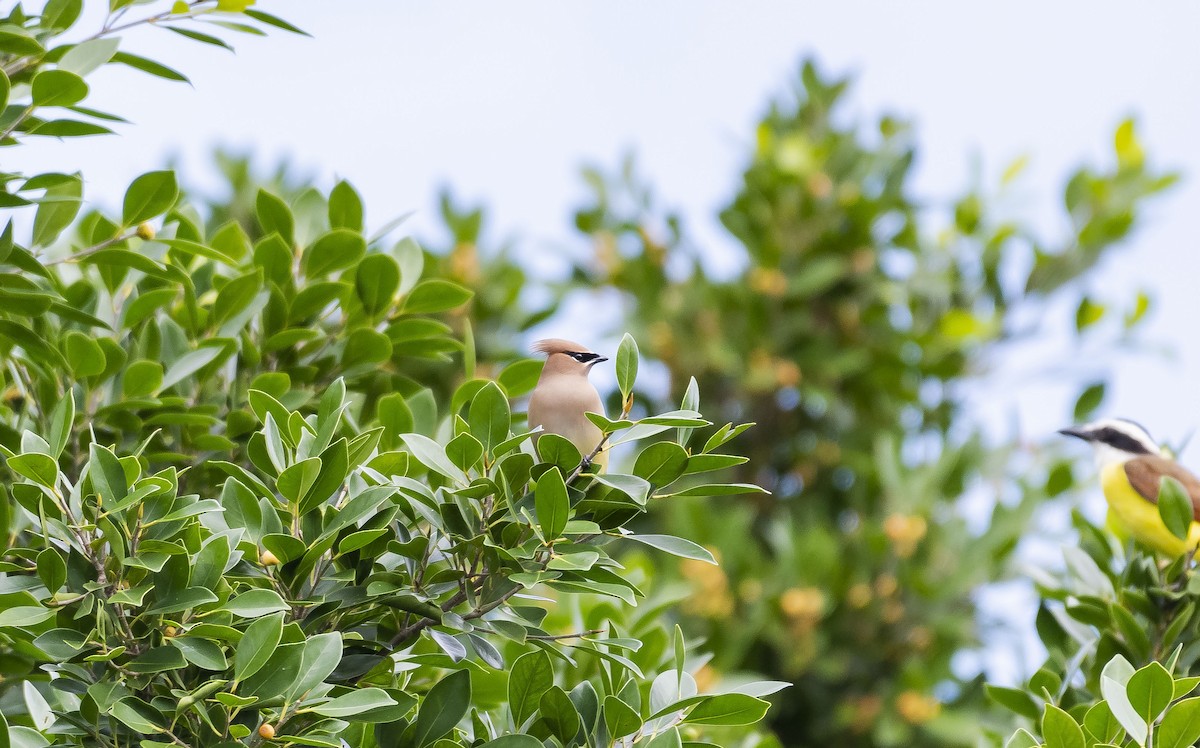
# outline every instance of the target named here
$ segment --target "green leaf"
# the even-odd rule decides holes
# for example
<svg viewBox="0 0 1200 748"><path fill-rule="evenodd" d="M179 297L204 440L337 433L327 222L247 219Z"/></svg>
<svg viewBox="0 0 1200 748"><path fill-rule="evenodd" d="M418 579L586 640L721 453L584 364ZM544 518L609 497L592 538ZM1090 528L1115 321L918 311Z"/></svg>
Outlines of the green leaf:
<svg viewBox="0 0 1200 748"><path fill-rule="evenodd" d="M1126 659L1120 655L1115 655L1105 666L1101 675L1101 692L1116 719L1136 742L1145 743L1148 731L1146 723L1132 706L1126 688L1135 671Z"/></svg>
<svg viewBox="0 0 1200 748"><path fill-rule="evenodd" d="M683 722L693 724L732 726L753 724L762 720L770 706L769 702L744 694L731 693L714 696L703 700L684 717Z"/></svg>
<svg viewBox="0 0 1200 748"><path fill-rule="evenodd" d="M265 24L279 28L299 35L310 36L308 33L289 23L284 20L265 12L251 9L245 9L244 14Z"/></svg>
<svg viewBox="0 0 1200 748"><path fill-rule="evenodd" d="M242 681L259 671L271 657L281 640L283 628L283 613L279 612L273 615L264 616L252 622L248 627L238 643L234 660L234 673L237 680Z"/></svg>
<svg viewBox="0 0 1200 748"><path fill-rule="evenodd" d="M1151 723L1159 717L1173 698L1174 682L1169 672L1159 662L1152 662L1135 672L1126 685L1126 692L1132 707L1147 724Z"/></svg>
<svg viewBox="0 0 1200 748"><path fill-rule="evenodd" d="M646 744L646 748L681 748L682 744L678 728L671 727L659 733L655 737Z"/></svg>
<svg viewBox="0 0 1200 748"><path fill-rule="evenodd" d="M1106 387L1105 382L1097 382L1087 387L1079 396L1074 407L1074 421L1079 422L1085 422L1100 405L1105 397Z"/></svg>
<svg viewBox="0 0 1200 748"><path fill-rule="evenodd" d="M595 476L595 480L626 494L637 503L644 506L648 500L651 486L646 480L635 476L615 473L600 473Z"/></svg>
<svg viewBox="0 0 1200 748"><path fill-rule="evenodd" d="M17 606L0 610L0 627L13 627L18 628L38 625L55 617L57 610L38 606Z"/></svg>
<svg viewBox="0 0 1200 748"><path fill-rule="evenodd" d="M683 474L688 465L689 457L686 450L677 443L665 441L652 444L644 449L638 456L635 462L633 473L656 487L663 487L673 482Z"/></svg>
<svg viewBox="0 0 1200 748"><path fill-rule="evenodd" d="M188 352L175 361L165 372L160 389L164 390L172 387L214 361L222 352L222 347L210 346Z"/></svg>
<svg viewBox="0 0 1200 748"><path fill-rule="evenodd" d="M510 398L516 398L529 393L533 390L537 383L544 365L544 361L532 359L523 359L507 365L497 377L497 381Z"/></svg>
<svg viewBox="0 0 1200 748"><path fill-rule="evenodd" d="M143 701L134 697L126 697L113 704L111 708L111 715L118 720L136 732L144 734L153 734L161 732L166 721L162 719L162 715Z"/></svg>
<svg viewBox="0 0 1200 748"><path fill-rule="evenodd" d="M161 389L164 374L162 365L156 361L140 360L132 363L125 369L122 384L124 395L134 398L148 396Z"/></svg>
<svg viewBox="0 0 1200 748"><path fill-rule="evenodd" d="M638 731L642 725L642 720L637 711L617 697L610 695L605 698L603 708L605 723L611 738L618 739L632 734Z"/></svg>
<svg viewBox="0 0 1200 748"><path fill-rule="evenodd" d="M197 637L176 637L171 639L170 643L180 650L186 660L193 665L206 670L220 672L228 669L228 663L224 653L220 646L210 640Z"/></svg>
<svg viewBox="0 0 1200 748"><path fill-rule="evenodd" d="M361 233L363 229L363 205L360 197L353 187L346 180L338 182L330 192L328 204L328 217L332 228L344 228Z"/></svg>
<svg viewBox="0 0 1200 748"><path fill-rule="evenodd" d="M318 478L322 467L321 461L314 457L293 464L281 472L277 480L277 487L281 495L293 504L298 504L301 498L307 494Z"/></svg>
<svg viewBox="0 0 1200 748"><path fill-rule="evenodd" d="M301 260L301 266L307 278L320 278L332 272L352 267L362 259L366 251L366 242L362 235L347 229L335 229L317 238L315 242L305 250Z"/></svg>
<svg viewBox="0 0 1200 748"><path fill-rule="evenodd" d="M340 696L328 702L312 708L313 712L322 716L338 718L351 717L359 713L374 709L394 705L398 703L383 689L376 687L370 687L355 690ZM466 675L465 671L458 671L455 675L461 674ZM436 687L429 692L431 696ZM445 683L446 678L438 684Z"/></svg>
<svg viewBox="0 0 1200 748"><path fill-rule="evenodd" d="M626 333L623 337L618 349L615 364L616 375L619 389L621 393L623 401L630 397L637 376L639 363L639 350L636 342L630 334Z"/></svg>
<svg viewBox="0 0 1200 748"><path fill-rule="evenodd" d="M623 537L658 549L679 557L708 562L715 565L716 561L713 555L705 548L689 540L669 535L647 534L630 534Z"/></svg>
<svg viewBox="0 0 1200 748"><path fill-rule="evenodd" d="M85 76L109 61L116 52L119 45L119 38L111 38L94 39L77 44L72 47L63 55L58 64L59 69L67 70L81 76Z"/></svg>
<svg viewBox="0 0 1200 748"><path fill-rule="evenodd" d="M433 743L450 732L466 714L470 705L471 695L471 683L469 671L459 670L443 678L434 685L421 703L417 716L408 733L410 743L417 748L422 748Z"/></svg>
<svg viewBox="0 0 1200 748"><path fill-rule="evenodd" d="M546 652L538 650L525 653L514 662L508 676L507 694L509 707L513 715L514 723L519 726L537 711L542 695L554 685L554 672L549 656Z"/></svg>
<svg viewBox="0 0 1200 748"><path fill-rule="evenodd" d="M187 83L191 82L186 76L175 70L150 59L126 52L118 51L111 58L112 63L120 63L141 71L164 79Z"/></svg>
<svg viewBox="0 0 1200 748"><path fill-rule="evenodd" d="M171 26L159 25L163 28L190 39L203 43L233 51L232 47L221 39L217 37L187 28L175 26Z"/></svg>
<svg viewBox="0 0 1200 748"><path fill-rule="evenodd" d="M276 591L265 589L255 589L240 594L226 602L221 609L230 612L236 616L243 618L257 618L271 613L289 610L288 606Z"/></svg>
<svg viewBox="0 0 1200 748"><path fill-rule="evenodd" d="M71 331L63 339L63 353L74 375L78 378L94 376L102 373L106 366L106 359L103 351L94 338L79 332Z"/></svg>
<svg viewBox="0 0 1200 748"><path fill-rule="evenodd" d="M36 559L37 575L51 595L55 593L65 584L67 577L67 569L65 561L59 551L54 548L46 548L38 554Z"/></svg>
<svg viewBox="0 0 1200 748"><path fill-rule="evenodd" d="M179 193L175 173L167 170L145 173L134 179L125 193L122 214L122 224L127 227L134 226L154 217L164 214L174 205Z"/></svg>
<svg viewBox="0 0 1200 748"><path fill-rule="evenodd" d="M449 281L437 279L422 281L415 286L405 299L403 309L404 314L427 314L445 311L460 306L470 300L475 295L472 291Z"/></svg>
<svg viewBox="0 0 1200 748"><path fill-rule="evenodd" d="M288 691L293 698L301 698L331 675L341 661L343 649L343 640L340 632L329 632L309 637L304 643L298 678Z"/></svg>
<svg viewBox="0 0 1200 748"><path fill-rule="evenodd" d="M390 308L400 285L400 271L398 263L390 256L382 254L370 254L362 259L355 272L355 289L364 309L368 314L377 315Z"/></svg>
<svg viewBox="0 0 1200 748"><path fill-rule="evenodd" d="M1042 745L1041 741L1036 738L1026 730L1022 728L1017 730L1014 734L1004 746L1004 748L1040 748Z"/></svg>
<svg viewBox="0 0 1200 748"><path fill-rule="evenodd" d="M1186 490L1180 481L1170 475L1163 475L1160 480L1160 488L1158 496L1158 512L1164 523L1170 532L1180 539L1187 540L1189 535L1189 531L1194 518L1194 511L1192 502Z"/></svg>
<svg viewBox="0 0 1200 748"><path fill-rule="evenodd" d="M256 214L264 235L277 233L289 248L295 244L294 229L294 218L290 209L282 199L260 188L256 198Z"/></svg>
<svg viewBox="0 0 1200 748"><path fill-rule="evenodd" d="M481 745L480 748L544 748L543 742L532 736L524 734L512 734L505 735Z"/></svg>
<svg viewBox="0 0 1200 748"><path fill-rule="evenodd" d="M47 247L54 243L62 232L73 222L81 207L82 182L76 175L47 188L35 215L33 233L33 244L37 247Z"/></svg>
<svg viewBox="0 0 1200 748"><path fill-rule="evenodd" d="M86 97L89 90L87 85L80 76L66 70L54 69L40 71L34 76L31 86L33 104L40 107L51 106L70 106L78 103Z"/></svg>
<svg viewBox="0 0 1200 748"><path fill-rule="evenodd" d="M406 433L399 436L416 459L428 468L452 480L464 485L470 483L463 471L447 459L444 449L433 440L420 434Z"/></svg>
<svg viewBox="0 0 1200 748"><path fill-rule="evenodd" d="M991 684L986 684L985 688L988 696L994 701L1021 716L1035 721L1040 716L1038 706L1028 692L1022 689L1002 687Z"/></svg>
<svg viewBox="0 0 1200 748"><path fill-rule="evenodd" d="M40 24L42 28L57 33L67 30L77 21L82 11L82 0L48 0L41 14Z"/></svg>
<svg viewBox="0 0 1200 748"><path fill-rule="evenodd" d="M486 452L491 454L496 446L504 442L508 437L511 417L508 399L494 382L489 382L477 392L472 400L468 414L468 422L472 433L484 446Z"/></svg>
<svg viewBox="0 0 1200 748"><path fill-rule="evenodd" d="M1195 744L1200 738L1200 697L1181 700L1171 706L1157 729L1155 748L1186 748Z"/></svg>
<svg viewBox="0 0 1200 748"><path fill-rule="evenodd" d="M716 496L735 495L752 493L757 494L764 494L768 493L764 488L753 484L732 483L730 484L709 484L689 487L672 495L679 496Z"/></svg>
<svg viewBox="0 0 1200 748"><path fill-rule="evenodd" d="M48 439L51 451L51 456L56 458L60 456L71 438L75 416L75 409L74 394L69 391L60 399L51 414L51 430Z"/></svg>
<svg viewBox="0 0 1200 748"><path fill-rule="evenodd" d="M559 538L567 523L570 512L569 498L564 480L559 468L554 467L539 478L535 491L535 509L537 519L544 541L551 542Z"/></svg>
<svg viewBox="0 0 1200 748"><path fill-rule="evenodd" d="M93 443L89 447L89 458L88 473L94 488L103 503L113 504L120 501L128 495L128 485L124 470L119 460L111 450Z"/></svg>
<svg viewBox="0 0 1200 748"><path fill-rule="evenodd" d="M1047 704L1042 719L1041 731L1047 748L1086 748L1086 743L1082 729L1068 713L1052 704Z"/></svg>
<svg viewBox="0 0 1200 748"><path fill-rule="evenodd" d="M540 700L540 716L547 727L564 745L569 744L579 731L581 723L580 715L574 704L565 691L557 686L553 686L543 694Z"/></svg>
<svg viewBox="0 0 1200 748"><path fill-rule="evenodd" d="M7 464L14 472L39 484L48 488L54 488L57 482L59 472L57 462L49 456L41 453L27 453L7 458Z"/></svg>
<svg viewBox="0 0 1200 748"><path fill-rule="evenodd" d="M215 589L223 576L231 554L228 540L223 535L212 535L195 555L192 562L192 575L191 584L204 588Z"/></svg>

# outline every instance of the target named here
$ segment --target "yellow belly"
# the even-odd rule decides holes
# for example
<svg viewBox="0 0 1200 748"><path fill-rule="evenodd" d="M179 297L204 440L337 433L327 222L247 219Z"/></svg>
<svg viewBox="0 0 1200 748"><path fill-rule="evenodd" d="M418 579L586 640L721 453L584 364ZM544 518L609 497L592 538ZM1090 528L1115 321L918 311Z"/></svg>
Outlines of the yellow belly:
<svg viewBox="0 0 1200 748"><path fill-rule="evenodd" d="M1157 505L1143 498L1130 484L1121 464L1104 466L1101 472L1101 485L1109 507L1109 523L1123 536L1131 536L1141 543L1160 553L1173 557L1177 557L1191 551L1195 553L1200 546L1200 523L1192 522L1187 541L1179 539L1167 529L1159 514Z"/></svg>

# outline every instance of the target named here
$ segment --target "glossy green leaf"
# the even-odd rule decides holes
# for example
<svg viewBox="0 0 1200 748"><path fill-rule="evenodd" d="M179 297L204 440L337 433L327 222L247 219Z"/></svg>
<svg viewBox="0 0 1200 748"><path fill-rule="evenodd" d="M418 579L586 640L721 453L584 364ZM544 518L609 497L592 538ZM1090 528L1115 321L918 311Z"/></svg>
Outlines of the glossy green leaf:
<svg viewBox="0 0 1200 748"><path fill-rule="evenodd" d="M259 671L271 657L280 642L283 629L283 614L280 612L273 615L266 615L252 622L246 629L237 646L234 661L234 672L237 680L242 681Z"/></svg>
<svg viewBox="0 0 1200 748"><path fill-rule="evenodd" d="M1042 719L1042 734L1048 748L1086 748L1086 743L1082 729L1068 713L1052 704L1047 704Z"/></svg>
<svg viewBox="0 0 1200 748"><path fill-rule="evenodd" d="M537 519L543 538L548 542L554 541L561 536L570 515L570 505L566 487L561 471L556 467L543 474L537 483L535 494L535 506Z"/></svg>
<svg viewBox="0 0 1200 748"><path fill-rule="evenodd" d="M47 455L38 453L26 453L7 458L7 464L12 471L39 484L48 488L55 488L59 473L58 466L54 459Z"/></svg>
<svg viewBox="0 0 1200 748"><path fill-rule="evenodd" d="M1158 497L1158 512L1168 530L1177 537L1183 540L1187 540L1193 519L1193 507L1191 499L1181 482L1170 475L1165 475L1160 478L1160 487Z"/></svg>
<svg viewBox="0 0 1200 748"><path fill-rule="evenodd" d="M1180 700L1170 707L1158 728L1156 733L1155 748L1186 748L1195 744L1200 738L1200 697Z"/></svg>
<svg viewBox="0 0 1200 748"><path fill-rule="evenodd" d="M463 305L473 297L473 292L455 283L439 279L424 280L417 284L406 297L403 306L403 313L408 314L427 314L445 311Z"/></svg>
<svg viewBox="0 0 1200 748"><path fill-rule="evenodd" d="M222 606L222 610L227 611L238 617L245 618L256 618L277 612L289 610L289 606L285 603L278 593L273 590L261 589L254 589L240 594L232 598Z"/></svg>
<svg viewBox="0 0 1200 748"><path fill-rule="evenodd" d="M357 714L369 710L393 705L397 703L387 692L380 688L374 687L369 687L355 690L337 697L330 701L312 708L313 712L322 716L339 718L352 717Z"/></svg>
<svg viewBox="0 0 1200 748"><path fill-rule="evenodd" d="M328 208L328 216L331 227L335 229L342 228L351 230L360 234L363 230L363 206L361 198L353 187L346 180L338 182L330 192ZM399 273L398 267L396 271L397 281Z"/></svg>
<svg viewBox="0 0 1200 748"><path fill-rule="evenodd" d="M289 247L295 243L294 229L295 225L295 220L291 210L282 199L266 191L260 189L257 194L256 201L256 214L264 236L277 233Z"/></svg>
<svg viewBox="0 0 1200 748"><path fill-rule="evenodd" d="M377 315L391 307L400 285L400 268L392 257L382 254L370 254L362 259L355 270L355 286L357 295L365 311L373 315Z"/></svg>
<svg viewBox="0 0 1200 748"><path fill-rule="evenodd" d="M67 569L65 561L59 551L53 548L46 548L37 555L36 562L37 575L51 595L57 592L65 584L67 577Z"/></svg>
<svg viewBox="0 0 1200 748"><path fill-rule="evenodd" d="M615 365L618 387L624 400L630 397L637 376L640 356L638 346L633 337L627 333L623 337L618 348Z"/></svg>
<svg viewBox="0 0 1200 748"><path fill-rule="evenodd" d="M1156 720L1162 713L1173 698L1174 690L1174 682L1169 672L1159 662L1153 662L1135 672L1126 685L1126 691L1130 704L1141 718L1148 724Z"/></svg>
<svg viewBox="0 0 1200 748"><path fill-rule="evenodd" d="M366 251L366 241L359 233L346 229L335 229L318 238L302 255L301 266L306 276L310 278L321 278L330 273L352 267L362 259Z"/></svg>
<svg viewBox="0 0 1200 748"><path fill-rule="evenodd" d="M105 371L106 361L104 353L97 341L90 336L77 332L71 331L63 339L63 354L71 368L73 374L79 378L95 376Z"/></svg>
<svg viewBox="0 0 1200 748"><path fill-rule="evenodd" d="M80 76L67 70L55 69L39 71L34 77L31 85L32 101L35 106L70 106L78 103L88 95L88 86Z"/></svg>
<svg viewBox="0 0 1200 748"><path fill-rule="evenodd" d="M554 682L554 672L548 655L541 651L531 651L520 656L513 664L508 676L507 694L509 707L512 712L515 724L522 725L539 707L542 695L552 687Z"/></svg>
<svg viewBox="0 0 1200 748"><path fill-rule="evenodd" d="M126 226L134 226L164 213L176 202L179 192L174 171L155 171L140 175L129 186L124 197L122 213L122 223Z"/></svg>
<svg viewBox="0 0 1200 748"><path fill-rule="evenodd" d="M80 209L82 193L82 182L76 175L47 188L43 200L39 205L34 219L33 236L33 246L46 247L52 245L63 231L73 222Z"/></svg>

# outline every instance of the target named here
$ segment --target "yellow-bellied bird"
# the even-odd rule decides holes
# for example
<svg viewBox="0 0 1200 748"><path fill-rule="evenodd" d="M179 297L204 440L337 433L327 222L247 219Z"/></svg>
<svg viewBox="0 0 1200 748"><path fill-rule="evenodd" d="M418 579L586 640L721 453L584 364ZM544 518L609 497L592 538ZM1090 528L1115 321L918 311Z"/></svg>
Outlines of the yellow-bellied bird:
<svg viewBox="0 0 1200 748"><path fill-rule="evenodd" d="M585 412L606 413L599 394L588 378L590 370L597 364L608 360L577 343L561 339L547 339L536 342L533 349L548 356L538 383L532 393L528 408L528 423L530 428L541 427L544 432L558 434L573 443L585 458L597 447L603 435L602 431L585 416ZM602 471L607 461L607 452L601 452L592 461Z"/></svg>
<svg viewBox="0 0 1200 748"><path fill-rule="evenodd" d="M1156 551L1176 557L1190 551L1195 552L1200 544L1200 479L1165 454L1144 428L1132 421L1124 419L1105 419L1081 427L1064 429L1060 433L1087 441L1093 446L1100 475L1101 487L1109 508L1108 523L1119 535L1130 536ZM1190 527L1188 540L1184 541L1169 531L1162 520L1157 505L1162 476L1172 476L1182 484L1192 502L1194 520Z"/></svg>

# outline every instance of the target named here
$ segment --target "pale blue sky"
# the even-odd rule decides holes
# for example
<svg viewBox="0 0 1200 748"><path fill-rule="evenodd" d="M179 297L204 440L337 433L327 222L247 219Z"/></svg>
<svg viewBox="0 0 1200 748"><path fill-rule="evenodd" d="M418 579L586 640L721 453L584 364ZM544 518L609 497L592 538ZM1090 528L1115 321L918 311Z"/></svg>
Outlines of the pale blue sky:
<svg viewBox="0 0 1200 748"><path fill-rule="evenodd" d="M730 195L766 99L788 87L801 57L813 53L826 71L858 73L850 104L864 122L884 110L914 118L919 138L918 186L933 201L960 193L978 162L989 185L1012 159L1028 153L1033 159L1008 209L1036 220L1049 236L1062 229L1061 188L1069 168L1085 159L1107 164L1113 128L1132 113L1153 161L1184 170L1185 182L1153 205L1144 229L1088 282L1101 297L1120 297L1147 286L1157 297L1149 338L1173 344L1177 358L1112 356L1102 350L1066 355L1061 332L1017 351L1003 365L1005 385L979 393L978 416L1038 441L1070 419L1061 376L1030 378L1042 360L1071 361L1065 372L1081 375L1117 365L1116 388L1104 412L1136 417L1162 438L1177 441L1200 424L1200 337L1194 332L1200 301L1194 289L1199 265L1192 211L1200 204L1200 100L1193 87L1200 64L1200 5L1017 1L989 7L962 2L605 2L420 3L385 0L260 2L314 34L314 40L277 33L272 39L238 38L236 56L153 29L132 34L128 48L171 64L191 76L195 88L110 69L94 75L95 105L135 119L120 137L42 143L6 153L6 169L83 169L89 196L114 205L129 179L177 152L193 176L209 174L206 158L216 143L253 148L266 165L285 153L330 183L335 175L348 178L363 192L372 225L416 208L412 226L427 236L438 225L433 204L439 184L489 204L496 236L514 236L539 263L558 268L562 247L571 245L570 211L585 194L577 172L584 161L610 166L631 148L660 194L683 211L693 238L721 265L727 265L733 248L714 215ZM1074 310L1063 309L1051 328L1064 329Z"/></svg>

